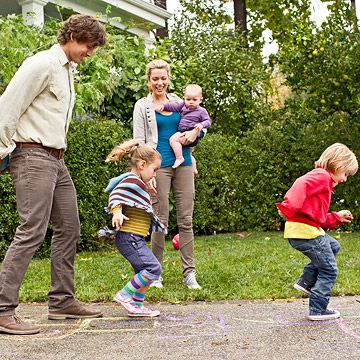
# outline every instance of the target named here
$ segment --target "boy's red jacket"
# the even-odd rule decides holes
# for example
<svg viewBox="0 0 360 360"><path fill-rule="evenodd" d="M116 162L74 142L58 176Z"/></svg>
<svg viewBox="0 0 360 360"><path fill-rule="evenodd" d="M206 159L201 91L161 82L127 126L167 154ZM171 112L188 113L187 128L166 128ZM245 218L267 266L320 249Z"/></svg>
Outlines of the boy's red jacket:
<svg viewBox="0 0 360 360"><path fill-rule="evenodd" d="M322 168L316 168L296 180L292 186L285 195L284 201L276 204L277 208L286 216L286 221L304 223L319 228L324 228L333 229L337 226L343 224L336 212L328 212L330 205L331 195L334 191L331 175L328 171Z"/></svg>

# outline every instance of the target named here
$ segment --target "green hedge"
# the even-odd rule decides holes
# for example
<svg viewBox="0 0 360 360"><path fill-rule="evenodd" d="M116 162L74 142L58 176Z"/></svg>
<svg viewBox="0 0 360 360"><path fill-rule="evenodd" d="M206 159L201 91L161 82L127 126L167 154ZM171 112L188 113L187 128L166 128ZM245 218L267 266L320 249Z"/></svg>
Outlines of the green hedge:
<svg viewBox="0 0 360 360"><path fill-rule="evenodd" d="M98 248L100 244L97 239L98 229L106 223L104 211L108 197L104 190L110 178L116 176L125 171L126 165L122 164L118 166L113 164L109 165L104 162L106 156L115 144L131 137L131 133L119 122L107 120L87 121L76 120L72 122L68 137L68 149L65 155L65 160L75 185L77 192L81 225L81 238L78 246L78 250L92 250ZM14 189L9 175L0 177L0 258L3 257L14 234L18 221L16 210ZM37 256L47 256L49 252L51 235L51 227L44 242L38 251Z"/></svg>
<svg viewBox="0 0 360 360"><path fill-rule="evenodd" d="M312 169L314 163L326 147L335 142L342 142L348 145L357 153L360 143L356 122L346 114L337 113L327 116L294 106L290 110L283 111L280 119L276 118L268 125L259 125L243 138L226 136L219 134L208 134L198 147L195 153L198 163L199 174L196 178L196 196L194 218L194 229L196 234L208 234L216 232L233 232L257 228L266 230L281 229L281 223L274 203L280 201L286 191L297 177ZM77 189L81 226L81 239L78 246L79 250L93 250L100 246L97 237L97 231L106 221L103 209L107 202L107 196L103 191L109 179L117 175L125 170L125 164L117 165L104 163L105 156L115 144L132 135L121 123L107 120L74 121L69 132L66 162ZM17 223L14 191L9 176L1 176L0 181L0 197L1 201L0 222L0 256L3 256L13 236ZM338 187L333 197L332 209L348 208L354 213L355 221L348 229L360 230L358 195L360 191L356 177L350 177L347 183ZM37 255L48 255L51 234L51 228ZM171 233L176 233L175 210L172 206L169 229Z"/></svg>

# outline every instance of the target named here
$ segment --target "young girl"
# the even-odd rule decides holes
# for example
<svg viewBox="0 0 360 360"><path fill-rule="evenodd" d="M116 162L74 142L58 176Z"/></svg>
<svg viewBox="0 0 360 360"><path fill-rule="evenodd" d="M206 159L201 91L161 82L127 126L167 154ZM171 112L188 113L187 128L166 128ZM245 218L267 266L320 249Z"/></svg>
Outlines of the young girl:
<svg viewBox="0 0 360 360"><path fill-rule="evenodd" d="M346 181L348 176L353 175L357 172L358 164L356 157L344 144L336 143L326 149L315 163L315 169L298 178L286 194L283 203L276 203L280 214L286 218L284 237L288 239L291 246L300 251L312 261L304 267L302 276L293 287L310 296L309 306L310 310L308 318L312 320L325 320L339 318L340 312L327 308L330 299L331 291L337 277L338 271L335 257L340 249L339 243L322 229L332 229L344 223L350 223L353 218L351 212L347 210L328 213L332 193L335 186Z"/></svg>
<svg viewBox="0 0 360 360"><path fill-rule="evenodd" d="M115 295L114 299L128 311L128 316L140 317L153 317L161 315L159 311L143 306L146 293L151 283L159 279L161 274L161 265L147 245L144 238L148 233L151 223L153 231L158 231L166 233L166 228L153 212L147 185L156 175L156 171L161 167L161 155L149 145L140 145L139 140L129 140L115 147L105 161L117 161L127 153L130 159L131 171L111 180L105 191L110 193L108 209L112 216L112 224L116 231L116 237L115 241L119 251L131 264L135 272L135 276Z"/></svg>

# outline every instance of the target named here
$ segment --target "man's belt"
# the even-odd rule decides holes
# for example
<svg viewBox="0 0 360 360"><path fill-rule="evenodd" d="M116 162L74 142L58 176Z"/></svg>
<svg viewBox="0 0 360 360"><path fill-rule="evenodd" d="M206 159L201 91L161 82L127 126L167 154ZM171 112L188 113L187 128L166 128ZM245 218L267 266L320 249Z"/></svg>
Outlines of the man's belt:
<svg viewBox="0 0 360 360"><path fill-rule="evenodd" d="M23 148L40 148L45 150L53 156L57 158L58 159L62 159L64 156L64 152L66 152L62 149L57 149L45 146L42 145L42 144L30 142L17 142L16 144L16 148L22 149Z"/></svg>

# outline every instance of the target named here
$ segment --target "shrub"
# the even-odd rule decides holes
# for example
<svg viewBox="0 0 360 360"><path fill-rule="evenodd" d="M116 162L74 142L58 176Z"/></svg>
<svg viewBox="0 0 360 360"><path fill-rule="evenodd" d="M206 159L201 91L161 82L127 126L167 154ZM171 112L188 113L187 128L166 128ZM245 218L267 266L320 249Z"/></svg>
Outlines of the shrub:
<svg viewBox="0 0 360 360"><path fill-rule="evenodd" d="M95 121L73 121L68 135L68 148L65 155L65 160L77 191L81 229L81 238L78 244L78 250L92 250L99 247L97 240L97 233L100 227L105 225L106 219L104 208L108 200L108 196L104 191L109 179L125 171L125 164L117 165L113 164L109 165L104 162L106 156L115 144L131 137L129 131L125 129L121 122L106 120L99 120ZM13 237L18 221L14 190L10 176L0 176L0 197L1 201L0 222L0 258L4 255ZM51 231L51 226L44 242L38 251L37 256L44 256L49 254Z"/></svg>

